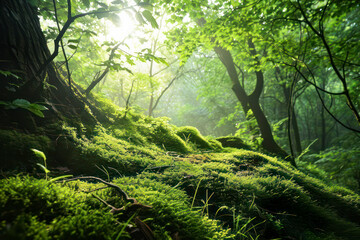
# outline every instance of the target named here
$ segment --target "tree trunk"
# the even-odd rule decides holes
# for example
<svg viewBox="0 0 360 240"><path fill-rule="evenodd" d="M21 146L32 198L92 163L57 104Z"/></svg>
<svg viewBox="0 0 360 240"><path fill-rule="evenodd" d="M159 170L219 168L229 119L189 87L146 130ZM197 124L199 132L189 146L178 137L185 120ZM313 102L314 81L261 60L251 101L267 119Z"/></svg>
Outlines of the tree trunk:
<svg viewBox="0 0 360 240"><path fill-rule="evenodd" d="M34 119L35 125L56 121L64 116L68 118L80 118L85 122L94 124L98 121L85 109L85 104L81 99L81 95L75 87L73 92L62 78L52 62L48 65L42 74L37 74L42 66L50 57L50 53L37 16L37 9L25 0L0 0L0 55L1 65L0 70L12 72L21 78L10 77L0 74L0 100L5 101L12 101L16 99L25 99L31 102L40 102L47 106L49 110L44 111L45 118L40 118L33 115L25 109L7 110L0 108L1 123L5 126L16 122L16 126L26 128L26 118Z"/></svg>
<svg viewBox="0 0 360 240"><path fill-rule="evenodd" d="M154 97L154 93L152 92L150 96L150 101L148 111L148 116L152 116L153 114L154 106L153 108Z"/></svg>
<svg viewBox="0 0 360 240"><path fill-rule="evenodd" d="M300 155L302 151L301 141L300 136L299 128L296 115L295 113L295 109L293 107L292 111L292 115L291 119L292 123L292 127L294 134L295 145L295 149L298 155Z"/></svg>
<svg viewBox="0 0 360 240"><path fill-rule="evenodd" d="M290 87L286 86L286 84L281 84L281 86L283 89L284 96L285 100L285 106L289 106L291 104L290 108L291 113L289 121L290 121L290 131L292 131L292 140L294 140L292 145L295 145L289 147L295 147L295 152L296 150L297 155L300 155L302 151L301 141L300 136L298 124L294 106L291 103L290 98L292 98L291 94L291 90ZM280 70L278 67L277 70L278 74L280 74Z"/></svg>
<svg viewBox="0 0 360 240"><path fill-rule="evenodd" d="M0 74L1 82L1 98L4 100L12 100L15 98L25 98L30 101L35 101L40 100L39 97L43 86L42 76L36 76L36 73L40 68L42 64L50 55L45 39L41 30L39 21L36 14L36 9L29 4L24 0L0 0L0 48L1 70L5 71L9 71L20 77L19 79L12 77L6 77ZM6 91L11 88L17 91ZM14 89L12 84L18 85Z"/></svg>
<svg viewBox="0 0 360 240"><path fill-rule="evenodd" d="M325 150L326 146L326 124L325 113L325 109L322 105L321 107L320 119L321 129L321 143L320 150L323 151ZM325 81L326 80L322 79L322 83L321 85L322 89L325 89ZM325 98L325 94L323 93L319 93L321 94L323 99Z"/></svg>
<svg viewBox="0 0 360 240"><path fill-rule="evenodd" d="M259 127L263 141L262 144L263 148L268 151L284 157L288 155L275 141L273 137L271 128L269 123L259 104L259 100L263 87L264 82L263 73L260 71L256 71L256 78L257 78L255 90L253 92L250 96L247 95L243 87L241 86L231 53L227 50L221 47L214 47L214 51L215 51L226 68L233 85L232 89L243 108L245 115L250 109L252 110ZM253 43L249 39L249 45L254 49Z"/></svg>
<svg viewBox="0 0 360 240"><path fill-rule="evenodd" d="M243 108L245 115L247 114L249 110L248 101L248 97L245 91L241 85L238 76L232 56L230 52L221 47L214 47L214 50L219 57L224 66L225 66L229 76L233 84L232 89Z"/></svg>
<svg viewBox="0 0 360 240"><path fill-rule="evenodd" d="M88 96L91 90L104 78L109 71L109 67L107 67L100 76L93 81L91 83L87 88L85 91L85 95Z"/></svg>

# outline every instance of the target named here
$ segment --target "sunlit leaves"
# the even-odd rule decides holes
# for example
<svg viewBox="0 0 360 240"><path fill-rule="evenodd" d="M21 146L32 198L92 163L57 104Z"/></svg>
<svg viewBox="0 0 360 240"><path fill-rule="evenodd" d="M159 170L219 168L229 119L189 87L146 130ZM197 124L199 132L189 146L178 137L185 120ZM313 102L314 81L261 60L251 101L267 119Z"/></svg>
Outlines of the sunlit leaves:
<svg viewBox="0 0 360 240"><path fill-rule="evenodd" d="M145 24L146 22L142 16L142 14L138 12L136 12L135 15L137 21L141 24Z"/></svg>
<svg viewBox="0 0 360 240"><path fill-rule="evenodd" d="M142 14L149 23L150 21L151 26L154 28L159 28L159 27L155 19L152 15L150 11L146 10L142 12Z"/></svg>
<svg viewBox="0 0 360 240"><path fill-rule="evenodd" d="M157 63L161 63L167 65L169 64L164 60L166 59L159 57L155 57L157 56L153 55L151 49L147 48L145 48L140 52L136 53L138 54L137 56L140 61L144 62L153 60L154 61Z"/></svg>
<svg viewBox="0 0 360 240"><path fill-rule="evenodd" d="M124 65L120 62L117 62L113 60L106 60L108 61L104 61L101 65L100 63L100 66L105 66L111 69L111 70L118 71L125 71L131 74L132 74L132 72L129 68L122 66Z"/></svg>
<svg viewBox="0 0 360 240"><path fill-rule="evenodd" d="M81 1L84 5L85 7L89 8L90 6L90 0L81 0Z"/></svg>
<svg viewBox="0 0 360 240"><path fill-rule="evenodd" d="M137 5L141 7L150 11L151 13L153 10L154 9L152 4L145 2L139 2Z"/></svg>
<svg viewBox="0 0 360 240"><path fill-rule="evenodd" d="M121 4L125 3L121 0L115 0L110 3L114 4Z"/></svg>
<svg viewBox="0 0 360 240"><path fill-rule="evenodd" d="M116 26L120 26L121 22L120 17L116 14L111 14L108 16L111 22Z"/></svg>

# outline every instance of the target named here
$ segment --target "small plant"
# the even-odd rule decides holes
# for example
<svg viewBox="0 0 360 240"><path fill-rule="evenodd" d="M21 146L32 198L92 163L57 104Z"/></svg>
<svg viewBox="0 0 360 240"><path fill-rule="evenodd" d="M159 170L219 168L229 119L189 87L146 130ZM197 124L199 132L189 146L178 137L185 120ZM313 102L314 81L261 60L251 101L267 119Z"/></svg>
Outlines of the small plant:
<svg viewBox="0 0 360 240"><path fill-rule="evenodd" d="M5 107L5 109L13 109L22 108L27 110L38 116L43 118L44 116L43 112L41 111L47 110L49 109L44 106L36 103L31 103L28 101L24 99L15 99L14 101L10 102L0 101L0 105L4 105Z"/></svg>
<svg viewBox="0 0 360 240"><path fill-rule="evenodd" d="M199 188L200 184L202 180L203 179L200 179L197 185L194 195L191 206L190 210L191 209L193 208L195 199Z"/></svg>
<svg viewBox="0 0 360 240"><path fill-rule="evenodd" d="M44 153L42 151L35 149L31 149L36 156L44 161L44 166L43 164L37 163L37 165L41 168L42 168L45 173L45 179L48 180L48 173L50 173L50 170L47 169L46 157Z"/></svg>
<svg viewBox="0 0 360 240"><path fill-rule="evenodd" d="M254 225L250 223L257 217L249 218L244 225L242 223L244 219L241 215L236 215L235 209L233 209L233 221L234 231L236 235L240 237L239 239L250 239L252 240L257 239L261 236L257 234L255 228L259 225L265 222L265 220L261 222ZM252 230L253 230L256 236L255 239L250 232Z"/></svg>
<svg viewBox="0 0 360 240"><path fill-rule="evenodd" d="M44 161L44 165L39 163L36 164L44 171L45 175L45 179L50 181L51 182L59 180L65 178L74 176L72 175L65 175L49 179L48 175L50 172L50 170L48 170L46 160L46 156L42 151L35 149L31 148L33 149L31 149L36 156Z"/></svg>

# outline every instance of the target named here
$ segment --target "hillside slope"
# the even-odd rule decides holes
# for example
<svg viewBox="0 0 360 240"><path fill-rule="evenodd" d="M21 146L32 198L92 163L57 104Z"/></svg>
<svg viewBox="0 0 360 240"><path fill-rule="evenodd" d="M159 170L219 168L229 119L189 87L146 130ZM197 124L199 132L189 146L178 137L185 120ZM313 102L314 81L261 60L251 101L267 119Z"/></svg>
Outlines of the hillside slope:
<svg viewBox="0 0 360 240"><path fill-rule="evenodd" d="M17 130L4 129L0 131L1 164L3 172L0 182L0 239L7 239L360 239L360 196L342 187L328 185L297 170L282 160L246 149L224 148L214 139L203 137L194 127L176 127L168 124L166 119L156 119L120 109L101 99L92 100L106 114L109 120L108 124L87 125L79 121L62 121L44 126L31 134ZM44 164L43 160L32 153L32 147L45 153L50 174L46 176L36 163ZM69 174L78 177L52 181L52 178Z"/></svg>

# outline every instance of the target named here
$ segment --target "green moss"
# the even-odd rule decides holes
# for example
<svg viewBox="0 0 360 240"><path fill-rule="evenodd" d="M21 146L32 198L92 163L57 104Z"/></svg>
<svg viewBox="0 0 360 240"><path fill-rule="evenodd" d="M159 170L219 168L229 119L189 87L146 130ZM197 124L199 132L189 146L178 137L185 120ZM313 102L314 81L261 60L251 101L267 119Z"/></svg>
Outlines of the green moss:
<svg viewBox="0 0 360 240"><path fill-rule="evenodd" d="M327 236L333 236L328 239L354 239L360 234L357 222L359 207L356 202L358 198L356 194L337 188L339 192L347 196L349 200L341 196L321 181L309 178L300 172L295 170L289 165L267 156L253 152L244 150L239 152L227 153L214 153L199 155L190 155L175 163L176 167L169 169L162 174L143 173L146 177L174 186L179 186L186 191L189 196L195 196L194 203L197 208L203 209L207 202L210 216L222 221L227 226L235 229L234 216L241 219L240 224L245 224L253 218L249 227L259 224L254 229L258 232L263 229L262 237L271 238L280 238L288 236L298 239L313 239L309 235L321 239ZM255 232L251 231L247 234L257 237ZM347 213L352 208L353 215ZM315 229L323 229L326 233ZM343 212L339 207L343 205Z"/></svg>
<svg viewBox="0 0 360 240"><path fill-rule="evenodd" d="M69 188L59 186L58 184L52 184L44 180L38 180L27 177L17 177L8 179L1 180L0 189L0 210L1 214L0 235L0 239L104 239L114 239L117 224L114 217L110 214L108 210L99 204L95 205L90 204L85 194L77 192Z"/></svg>
<svg viewBox="0 0 360 240"><path fill-rule="evenodd" d="M211 137L207 136L206 138L210 145L212 149L216 150L214 151L219 151L223 150L222 144L218 141L215 139Z"/></svg>
<svg viewBox="0 0 360 240"><path fill-rule="evenodd" d="M156 239L167 239L166 235L176 235L181 239L229 239L230 235L228 230L223 230L216 221L214 221L202 216L197 210L191 210L190 198L182 191L150 179L139 177L141 178L119 178L114 181L139 201L152 207L146 215L149 217L154 216L158 216L148 221L148 224L153 227L158 236Z"/></svg>
<svg viewBox="0 0 360 240"><path fill-rule="evenodd" d="M111 214L107 206L94 197L89 193L83 192L93 190L101 186L98 184L75 182L63 185L26 177L17 177L0 181L0 209L1 213L0 232L1 239L20 239L24 238L37 239L115 239L131 215L134 219L128 227L133 230L138 227L136 221L143 221L152 231L156 239L167 239L175 235L183 239L231 239L230 231L219 226L218 222L201 215L197 210L192 210L188 198L184 192L146 178L119 178L113 182L119 186L130 196L136 198L139 203L152 206L149 210L133 211L130 207L118 214ZM119 208L124 206L125 202L117 196L115 191L109 189L97 190L95 195ZM125 230L120 240L129 235Z"/></svg>
<svg viewBox="0 0 360 240"><path fill-rule="evenodd" d="M196 128L188 126L184 126L186 127L179 127L176 132L176 134L180 137L186 142L190 142L196 146L197 148L204 149L212 149L212 147L210 143L204 138Z"/></svg>
<svg viewBox="0 0 360 240"><path fill-rule="evenodd" d="M243 142L239 137L229 136L225 137L220 137L215 139L218 141L222 144L222 147L229 147L241 149L251 149L251 147Z"/></svg>
<svg viewBox="0 0 360 240"><path fill-rule="evenodd" d="M1 146L8 159L22 156L24 162L34 163L30 155L21 154L31 148L38 148L46 153L50 162L55 157L61 165L71 169L74 174L91 174L108 178L122 176L112 181L141 204L149 205L153 208L135 210L128 205L120 214L110 214L108 207L92 196L94 194L108 203L118 208L125 206L126 202L111 189L95 190L104 185L81 181L64 184L56 184L27 177L5 179L0 181L0 238L85 239L114 239L129 218L134 217L127 227L136 230L139 219L151 229L156 239L310 239L359 239L360 235L358 219L360 219L360 196L348 189L332 185L299 171L281 159L241 148L239 140L231 141L232 147L222 149L218 141L209 138L205 139L195 128L187 127L179 128L169 125L167 118L154 118L141 115L131 110L125 111L108 106L108 110L112 125L85 126L75 122L45 128L56 141L55 154L45 152L51 142L48 138L37 135L29 135L14 131L0 131ZM200 149L209 151L201 154L195 152ZM121 237L130 236L125 231Z"/></svg>
<svg viewBox="0 0 360 240"><path fill-rule="evenodd" d="M166 151L174 151L183 153L187 153L192 151L192 149L188 146L187 146L186 142L177 135L173 126L171 126L164 121L159 120L157 121L153 121L149 123L148 127L150 127L145 131L148 131L149 135L149 141L153 142L154 143L161 148L162 148Z"/></svg>

